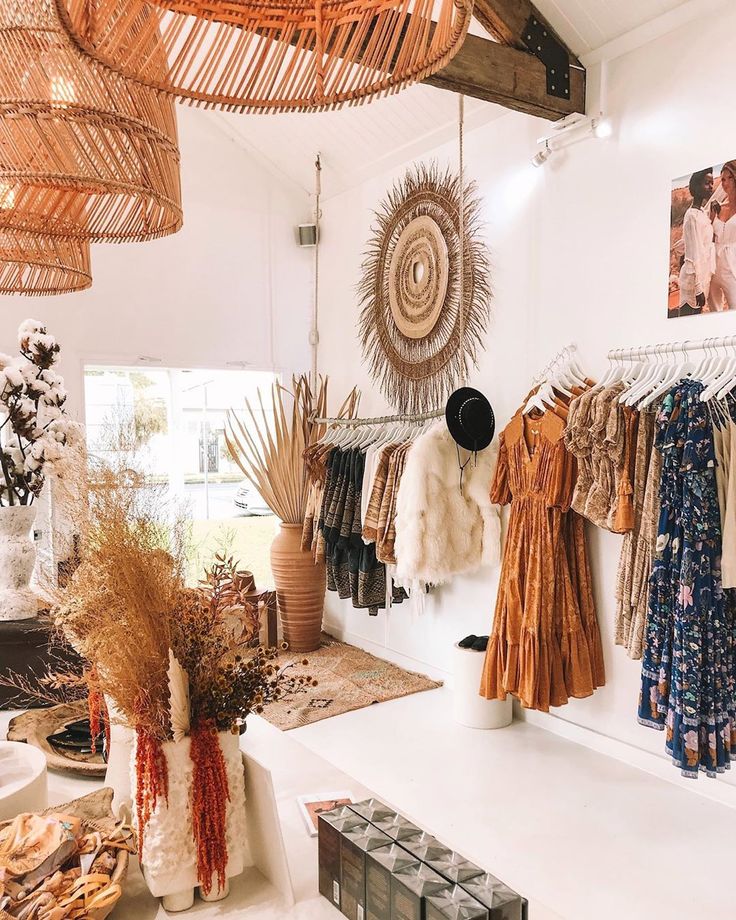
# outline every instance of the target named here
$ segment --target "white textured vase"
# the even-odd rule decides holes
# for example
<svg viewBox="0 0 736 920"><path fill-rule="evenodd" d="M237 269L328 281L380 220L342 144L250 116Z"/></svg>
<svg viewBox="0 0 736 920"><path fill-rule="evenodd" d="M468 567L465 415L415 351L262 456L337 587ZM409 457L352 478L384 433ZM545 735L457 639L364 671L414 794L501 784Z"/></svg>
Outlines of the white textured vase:
<svg viewBox="0 0 736 920"><path fill-rule="evenodd" d="M166 742L162 746L168 768L168 801L158 801L145 830L141 862L146 882L153 896L163 898L163 908L173 911L189 909L193 902L194 889L198 887L196 846L192 829L191 794L194 766L190 754L190 740L187 736L182 742ZM239 875L245 867L246 851L245 788L244 766L239 746L239 736L222 731L218 737L225 761L230 793L226 816L226 835L228 852L227 879ZM213 879L213 891L206 900L213 900L227 896L227 885L224 891L217 891L217 880ZM132 784L135 789L135 749L131 761Z"/></svg>
<svg viewBox="0 0 736 920"><path fill-rule="evenodd" d="M31 535L31 531L36 515L36 506L32 505L4 507L0 508L0 620L22 620L36 617L38 613L38 595L29 587L36 559L36 549Z"/></svg>

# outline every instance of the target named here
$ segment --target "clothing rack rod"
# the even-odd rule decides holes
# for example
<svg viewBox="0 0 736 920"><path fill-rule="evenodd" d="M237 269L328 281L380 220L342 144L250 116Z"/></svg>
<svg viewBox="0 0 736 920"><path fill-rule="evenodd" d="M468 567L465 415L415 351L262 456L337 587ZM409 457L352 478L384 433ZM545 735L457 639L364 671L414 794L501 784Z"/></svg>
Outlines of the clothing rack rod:
<svg viewBox="0 0 736 920"><path fill-rule="evenodd" d="M443 417L445 413L445 409L438 409L424 413L412 415L413 414L405 414L368 418L316 418L311 419L313 424L355 427L370 425L388 424L394 422L410 422L414 421L419 422L426 421L431 419Z"/></svg>
<svg viewBox="0 0 736 920"><path fill-rule="evenodd" d="M611 349L607 356L610 361L644 357L652 355L672 353L676 355L685 352L690 352L715 348L736 347L736 336L710 337L700 341L671 342L627 348Z"/></svg>

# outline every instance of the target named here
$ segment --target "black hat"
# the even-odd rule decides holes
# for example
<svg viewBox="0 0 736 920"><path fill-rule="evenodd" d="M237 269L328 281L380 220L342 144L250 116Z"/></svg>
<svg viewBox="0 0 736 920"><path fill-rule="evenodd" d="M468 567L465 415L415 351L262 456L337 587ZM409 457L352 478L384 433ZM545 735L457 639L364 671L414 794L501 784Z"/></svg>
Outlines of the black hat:
<svg viewBox="0 0 736 920"><path fill-rule="evenodd" d="M451 435L458 445L470 451L480 451L489 446L495 433L495 416L489 400L478 390L468 387L461 387L450 395L445 410L446 423Z"/></svg>

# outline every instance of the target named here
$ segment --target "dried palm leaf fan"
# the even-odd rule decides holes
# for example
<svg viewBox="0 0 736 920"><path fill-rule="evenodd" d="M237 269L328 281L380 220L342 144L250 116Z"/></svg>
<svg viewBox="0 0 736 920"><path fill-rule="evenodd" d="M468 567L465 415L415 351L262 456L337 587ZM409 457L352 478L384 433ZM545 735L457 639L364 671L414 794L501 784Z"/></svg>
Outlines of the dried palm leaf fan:
<svg viewBox="0 0 736 920"><path fill-rule="evenodd" d="M12 230L0 230L0 294L47 295L63 294L83 290L91 286L90 249L88 240L47 236Z"/></svg>
<svg viewBox="0 0 736 920"><path fill-rule="evenodd" d="M258 390L258 412L246 401L247 415L242 418L233 410L228 411L224 438L231 456L247 478L256 488L268 506L284 523L299 524L304 520L308 488L303 458L305 448L321 438L327 427L315 423L314 419L326 415L328 382L326 378L319 377L316 395L312 390L306 375L293 378L291 393L279 383L272 384L270 413L261 394ZM359 393L354 387L339 410L339 417L352 417L358 409Z"/></svg>
<svg viewBox="0 0 736 920"><path fill-rule="evenodd" d="M361 301L360 329L364 359L386 398L401 413L421 413L442 405L456 384L466 378L468 362L476 364L477 354L488 320L491 295L489 257L480 235L480 202L471 183L463 188L460 176L433 164L413 166L392 189L376 214L377 222L364 262L359 290Z"/></svg>
<svg viewBox="0 0 736 920"><path fill-rule="evenodd" d="M247 112L317 110L363 101L373 95L398 90L445 67L462 45L471 16L473 0L293 0L128 0L122 8L115 0L55 0L70 35L85 52L124 75L192 102ZM160 33L168 60L168 69L163 79L150 52L153 40Z"/></svg>
<svg viewBox="0 0 736 920"><path fill-rule="evenodd" d="M0 227L98 241L146 240L172 233L181 227L181 203L176 121L171 100L99 66L73 46L60 23L53 0L0 0Z"/></svg>

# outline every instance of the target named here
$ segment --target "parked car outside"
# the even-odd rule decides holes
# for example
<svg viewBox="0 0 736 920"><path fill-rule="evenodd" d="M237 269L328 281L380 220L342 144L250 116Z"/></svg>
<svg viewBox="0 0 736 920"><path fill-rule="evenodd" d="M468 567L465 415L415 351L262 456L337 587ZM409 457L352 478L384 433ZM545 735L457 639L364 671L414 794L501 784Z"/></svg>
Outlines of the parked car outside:
<svg viewBox="0 0 736 920"><path fill-rule="evenodd" d="M234 497L234 503L238 511L243 515L254 516L269 515L273 513L257 490L251 483L246 481L240 485Z"/></svg>

